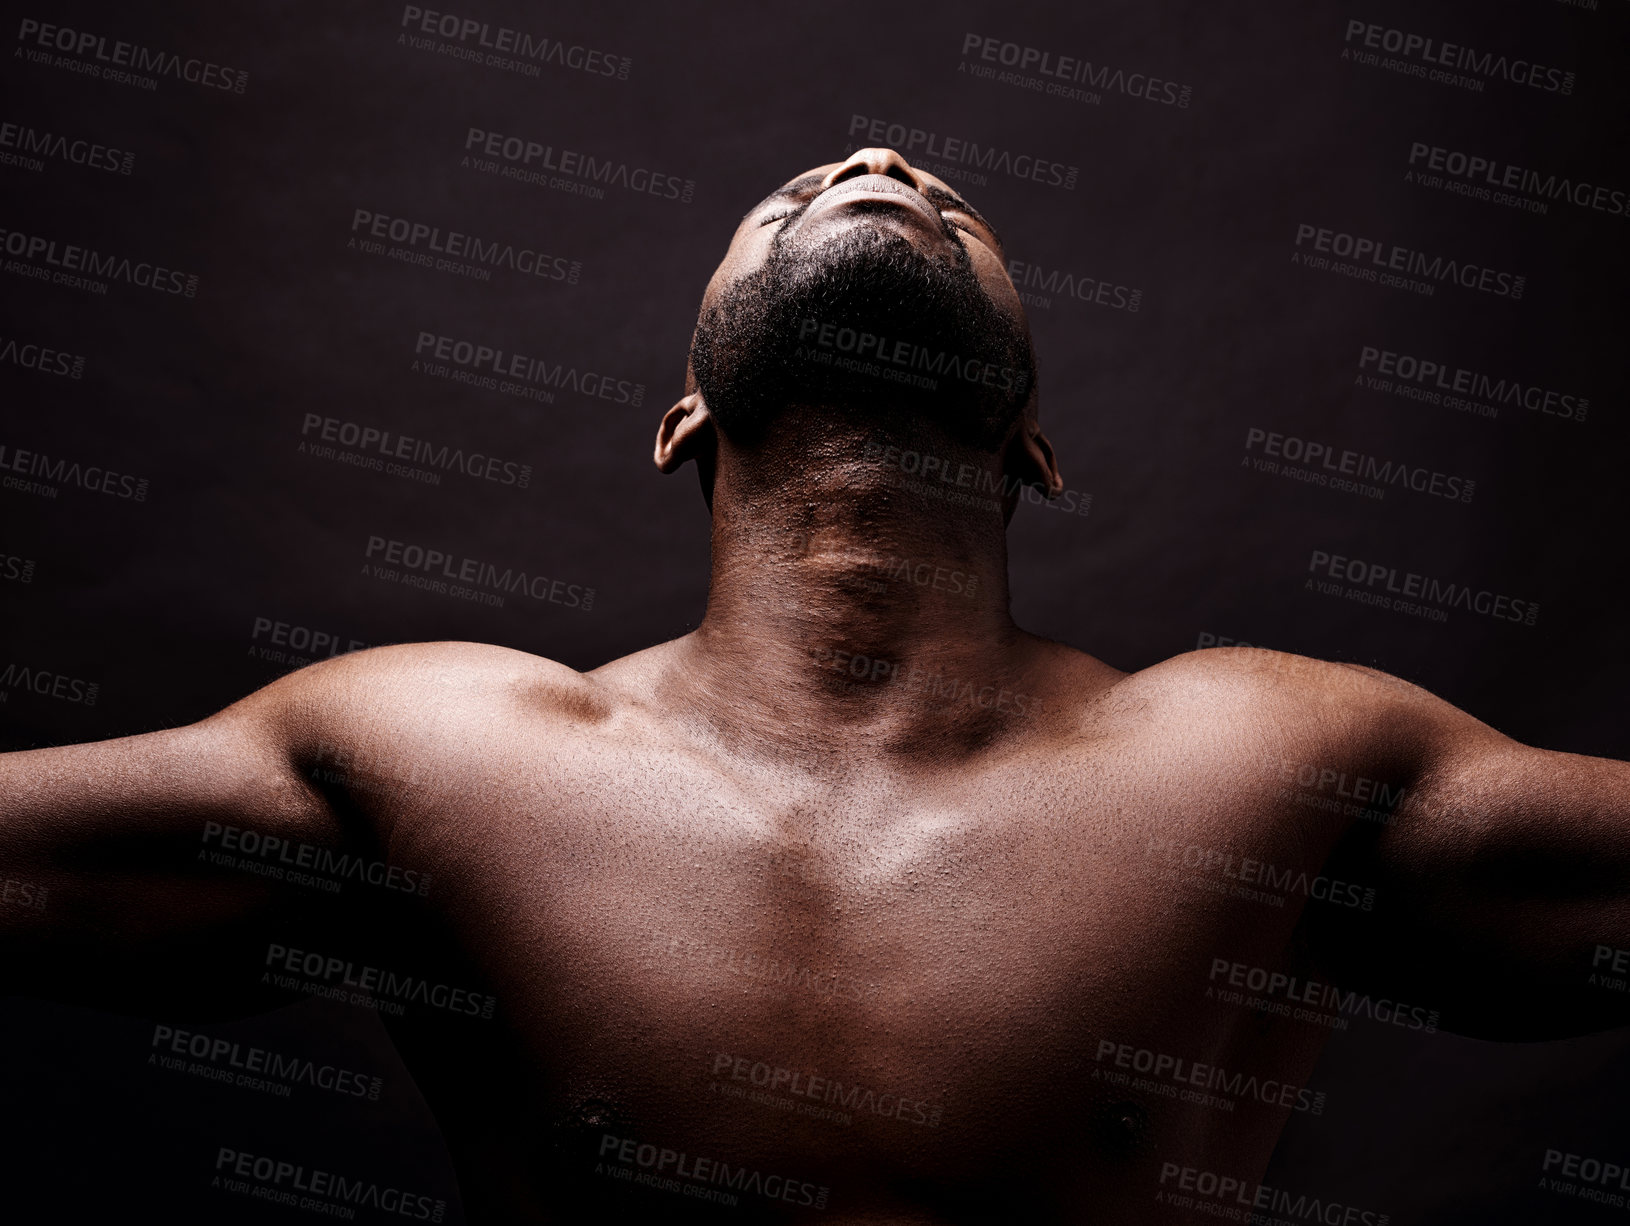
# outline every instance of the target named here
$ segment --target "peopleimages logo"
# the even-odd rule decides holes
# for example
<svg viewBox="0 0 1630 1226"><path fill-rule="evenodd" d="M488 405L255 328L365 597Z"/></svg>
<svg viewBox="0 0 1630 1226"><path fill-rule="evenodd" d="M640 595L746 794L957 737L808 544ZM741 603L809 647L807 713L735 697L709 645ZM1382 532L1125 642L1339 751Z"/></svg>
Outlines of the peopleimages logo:
<svg viewBox="0 0 1630 1226"><path fill-rule="evenodd" d="M1051 499L1040 482L1023 480L1010 473L996 473L984 467L879 440L867 440L863 447L862 458L868 461L881 461L911 479L900 483L902 487L928 497L944 497L947 502L998 512L1007 497L1018 497L1029 504L1082 517L1089 516L1093 501L1092 494L1067 489Z"/></svg>
<svg viewBox="0 0 1630 1226"><path fill-rule="evenodd" d="M289 1097L294 1085L300 1084L370 1101L378 1101L382 1078L296 1056L202 1033L156 1023L150 1046L155 1049L147 1059L150 1066L200 1075L218 1081Z"/></svg>
<svg viewBox="0 0 1630 1226"><path fill-rule="evenodd" d="M1444 610L1458 608L1496 619L1534 626L1537 620L1538 603L1410 571L1400 571L1397 567L1316 549L1311 554L1308 569L1311 576L1303 586L1324 594L1345 595L1360 602L1412 611L1411 602L1424 602L1441 615L1430 620L1444 620ZM1354 585L1342 593L1342 583Z"/></svg>
<svg viewBox="0 0 1630 1226"><path fill-rule="evenodd" d="M129 256L107 255L87 247L14 230L0 229L0 250L14 259L6 260L5 271L101 294L107 293L107 282L94 279L101 278L159 292L194 298L198 289L199 277L147 261L133 259ZM43 261L44 267L32 261Z"/></svg>
<svg viewBox="0 0 1630 1226"><path fill-rule="evenodd" d="M99 683L12 660L0 672L0 699L7 697L10 690L21 690L71 703L89 706L95 705L99 695Z"/></svg>
<svg viewBox="0 0 1630 1226"><path fill-rule="evenodd" d="M870 1114L931 1127L940 1126L943 1108L933 1103L875 1090L851 1083L845 1093L845 1083L840 1079L819 1076L811 1066L788 1067L725 1053L715 1053L712 1064L713 1088L716 1093L729 1090L728 1081L761 1088L771 1095L781 1093L837 1106L862 1115ZM771 1103L782 1103L799 1114L816 1114L817 1119L837 1117L836 1122L851 1123L853 1118L844 1112L815 1113L791 1099L770 1099Z"/></svg>
<svg viewBox="0 0 1630 1226"><path fill-rule="evenodd" d="M1309 809L1342 817L1353 817L1386 825L1392 824L1399 815L1413 808L1414 804L1402 786L1360 774L1352 776L1337 767L1293 760L1264 754L1261 763L1276 774L1278 798ZM1408 688L1406 683L1377 672L1374 679L1395 688Z"/></svg>
<svg viewBox="0 0 1630 1226"><path fill-rule="evenodd" d="M15 337L0 337L0 364L13 365L42 373L77 379L83 378L86 360L84 356L70 353L29 342L19 342Z"/></svg>
<svg viewBox="0 0 1630 1226"><path fill-rule="evenodd" d="M1268 1001L1307 1006L1347 1017L1364 1017L1379 1024L1436 1034L1440 1017L1440 1012L1383 997L1373 998L1368 994L1313 980L1305 980L1284 972L1214 955L1208 977L1207 999L1216 999L1215 990L1226 987L1260 994L1249 1003L1260 1012L1282 1012L1268 1005Z"/></svg>
<svg viewBox="0 0 1630 1226"><path fill-rule="evenodd" d="M1417 141L1411 143L1405 181L1441 187L1475 199L1484 199L1538 213L1548 212L1548 202L1562 200L1581 208L1621 217L1630 216L1630 195L1623 190L1528 168L1470 153Z"/></svg>
<svg viewBox="0 0 1630 1226"><path fill-rule="evenodd" d="M1621 1210L1630 1205L1630 1199L1622 1194L1630 1191L1630 1161L1611 1161L1567 1151L1548 1148L1544 1155L1540 1188Z"/></svg>
<svg viewBox="0 0 1630 1226"><path fill-rule="evenodd" d="M408 894L427 895L431 874L378 860L366 860L359 855L259 831L207 820L202 835L202 844L213 852L200 852L200 857L225 867L245 868L272 878L303 877L297 884L318 884L337 894L346 879ZM308 870L324 880L319 882L293 870Z"/></svg>
<svg viewBox="0 0 1630 1226"><path fill-rule="evenodd" d="M1192 87L1139 71L1131 71L1078 57L1063 55L994 37L968 32L962 42L963 70L967 70L971 61L997 65L1013 70L1008 76L1019 78L1003 83L1013 83L1054 95L1069 97L1086 92L1069 88L1065 83L1089 86L1094 90L1120 94L1161 105L1187 109L1192 99ZM1034 85L1022 78L1029 73L1036 74Z"/></svg>
<svg viewBox="0 0 1630 1226"><path fill-rule="evenodd" d="M598 1173L625 1177L630 1182L674 1192L696 1199L717 1201L733 1208L739 1203L739 1194L750 1193L772 1201L821 1210L828 1204L829 1187L777 1173L770 1174L721 1160L606 1133L600 1140Z"/></svg>
<svg viewBox="0 0 1630 1226"><path fill-rule="evenodd" d="M881 118L852 113L848 133L851 138L861 135L874 145L885 144L900 151L916 162L928 157L961 168L971 168L1074 191L1080 168L1033 154L1014 152L964 137L949 136Z"/></svg>
<svg viewBox="0 0 1630 1226"><path fill-rule="evenodd" d="M342 636L339 632L317 628L257 614L253 619L248 656L273 663L293 663L300 666L319 660L361 650L373 645L363 640Z"/></svg>
<svg viewBox="0 0 1630 1226"><path fill-rule="evenodd" d="M497 1000L493 996L385 968L357 964L342 957L269 943L263 966L261 982L352 1003L370 1005L395 1016L404 1015L406 1005L418 1004L456 1014L492 1019Z"/></svg>
<svg viewBox="0 0 1630 1226"><path fill-rule="evenodd" d="M793 989L819 997L824 1001L864 1001L875 996L880 985L856 980L849 974L827 967L820 967L768 958L757 952L743 952L684 934L673 934L653 929L649 934L649 949L663 955L663 960L671 966L682 958L688 965L684 974L688 981L691 969L706 968L752 982L753 991L770 995L785 995L784 990Z"/></svg>
<svg viewBox="0 0 1630 1226"><path fill-rule="evenodd" d="M212 1187L266 1202L311 1210L324 1215L353 1219L359 1206L396 1217L440 1223L445 1215L446 1201L363 1178L354 1178L318 1168L308 1169L304 1164L241 1151L223 1146L218 1149Z"/></svg>
<svg viewBox="0 0 1630 1226"><path fill-rule="evenodd" d="M381 254L410 263L477 277L483 280L490 279L491 268L506 268L521 274L577 284L582 264L526 247L480 237L357 207L350 228L353 236L347 245L369 254ZM404 245L387 249L381 240Z"/></svg>
<svg viewBox="0 0 1630 1226"><path fill-rule="evenodd" d="M0 905L15 906L36 910L45 910L49 893L48 889L23 881L11 878L0 878Z"/></svg>
<svg viewBox="0 0 1630 1226"><path fill-rule="evenodd" d="M1467 289L1517 300L1522 298L1526 280L1524 276L1450 258L1433 255L1396 244L1301 222L1296 231L1293 261L1315 269L1337 271L1359 279L1430 294L1437 284L1452 283ZM1353 263L1332 266L1325 253Z"/></svg>
<svg viewBox="0 0 1630 1226"><path fill-rule="evenodd" d="M1007 272L1023 303L1028 307L1051 309L1054 295L1132 313L1139 312L1143 297L1143 290L1056 268L1049 270L1036 263L1013 258L1007 262Z"/></svg>
<svg viewBox="0 0 1630 1226"><path fill-rule="evenodd" d="M109 41L106 36L25 18L20 21L17 36L19 42L39 49L26 51L25 59L155 91L159 78L168 77L209 88L243 94L249 74L208 61L118 40Z"/></svg>
<svg viewBox="0 0 1630 1226"><path fill-rule="evenodd" d="M23 557L0 550L0 581L9 581L27 584L33 581L36 565L35 559Z"/></svg>
<svg viewBox="0 0 1630 1226"><path fill-rule="evenodd" d="M1272 906L1283 906L1286 896L1297 895L1319 902L1369 912L1375 908L1376 888L1294 867L1281 867L1253 857L1236 855L1233 851L1195 844L1181 844L1175 839L1162 836L1151 836L1146 847L1146 855L1163 861L1169 870L1168 880L1216 876L1241 885L1240 897L1253 897ZM1248 887L1265 887L1261 891Z"/></svg>
<svg viewBox="0 0 1630 1226"><path fill-rule="evenodd" d="M800 346L850 356L860 361L881 364L878 373L885 378L910 371L924 373L892 380L933 390L937 385L937 376L943 376L1012 393L1016 396L1027 394L1030 372L1006 367L999 367L972 357L963 357L941 350L932 350L910 342L811 318L800 320L799 336Z"/></svg>
<svg viewBox="0 0 1630 1226"><path fill-rule="evenodd" d="M1162 1163L1156 1202L1180 1209L1195 1210L1221 1219L1259 1223L1296 1221L1334 1226L1388 1226L1390 1214L1346 1204L1339 1201L1290 1191L1244 1179L1168 1161ZM1214 1203L1209 1208L1196 1203L1196 1195ZM1265 1212L1281 1215L1275 1218L1265 1217Z"/></svg>
<svg viewBox="0 0 1630 1226"><path fill-rule="evenodd" d="M79 461L59 457L54 460L46 454L0 443L0 472L11 471L118 498L140 502L147 500L149 479L118 472L98 465L86 465ZM8 477L4 478L5 488L16 488L50 497L57 497L58 487Z"/></svg>
<svg viewBox="0 0 1630 1226"><path fill-rule="evenodd" d="M396 461L407 460L446 472L455 472L497 484L527 488L532 471L531 465L486 454L397 433L389 429L306 412L301 427L302 441L296 450L321 459L335 459L353 466L378 470L439 484L440 474L408 467ZM332 445L336 443L356 451L339 451Z"/></svg>
<svg viewBox="0 0 1630 1226"><path fill-rule="evenodd" d="M596 589L510 566L500 568L497 564L399 540L369 536L364 557L379 561L363 563L362 574L502 608L504 594L524 595L541 602L557 604L587 612L592 611Z"/></svg>
<svg viewBox="0 0 1630 1226"><path fill-rule="evenodd" d="M1385 391L1487 417L1497 417L1500 405L1518 406L1539 414L1583 423L1590 407L1590 399L1506 377L1496 377L1440 361L1367 345L1361 347L1358 381L1371 390Z"/></svg>
<svg viewBox="0 0 1630 1226"><path fill-rule="evenodd" d="M1475 78L1492 79L1564 96L1574 92L1576 73L1526 60L1489 52L1354 18L1346 23L1344 56L1362 64L1415 70L1406 74L1465 87L1468 79L1456 79L1456 73L1470 74L1470 84L1480 91L1484 82ZM1409 62L1402 66L1379 62L1378 51L1401 56Z"/></svg>
<svg viewBox="0 0 1630 1226"><path fill-rule="evenodd" d="M30 170L42 171L45 158L128 176L132 171L135 156L133 152L116 149L88 139L41 131L26 124L0 121L0 150L17 152L0 152L0 164L19 164Z"/></svg>
<svg viewBox="0 0 1630 1226"><path fill-rule="evenodd" d="M486 21L406 4L400 23L404 33L398 35L398 42L418 50L433 51L454 58L502 68L535 77L540 75L539 65L548 65L626 81L633 60L576 44L572 44L504 26L493 27Z"/></svg>
<svg viewBox="0 0 1630 1226"><path fill-rule="evenodd" d="M597 199L605 199L604 187L619 187L636 194L690 203L694 197L695 181L615 159L601 157L517 136L470 127L466 136L464 165L516 181L548 186ZM469 158L472 151L486 156L487 161Z"/></svg>
<svg viewBox="0 0 1630 1226"><path fill-rule="evenodd" d="M1098 1041L1094 1062L1125 1073L1119 1076L1102 1067L1093 1069L1092 1078L1147 1091L1188 1103L1233 1111L1238 1102L1248 1100L1275 1107L1287 1107L1306 1114L1323 1115L1326 1103L1325 1091L1314 1092L1303 1086L1229 1069L1104 1037ZM1134 1082L1126 1073L1142 1074L1144 1079Z"/></svg>
<svg viewBox="0 0 1630 1226"><path fill-rule="evenodd" d="M470 373L463 375L449 371L447 378L494 390L506 390L499 380L540 388L568 391L595 399L632 407L641 407L646 385L569 365L507 351L501 348L422 330L415 341L414 371L433 359ZM529 397L552 402L553 396Z"/></svg>
<svg viewBox="0 0 1630 1226"><path fill-rule="evenodd" d="M1380 500L1389 488L1405 489L1463 503L1472 502L1476 482L1469 478L1336 446L1326 442L1304 439L1252 426L1247 428L1244 463L1251 463L1257 456L1286 461L1294 467L1279 468L1278 464L1261 470L1275 472L1324 486L1348 477L1361 488L1352 490Z"/></svg>
<svg viewBox="0 0 1630 1226"><path fill-rule="evenodd" d="M987 681L982 677L973 679L951 676L916 665L872 657L826 646L810 646L810 660L818 667L851 679L840 684L844 693L875 691L880 684L896 685L917 695L946 705L961 704L1020 716L1035 716L1040 710L1039 698Z"/></svg>

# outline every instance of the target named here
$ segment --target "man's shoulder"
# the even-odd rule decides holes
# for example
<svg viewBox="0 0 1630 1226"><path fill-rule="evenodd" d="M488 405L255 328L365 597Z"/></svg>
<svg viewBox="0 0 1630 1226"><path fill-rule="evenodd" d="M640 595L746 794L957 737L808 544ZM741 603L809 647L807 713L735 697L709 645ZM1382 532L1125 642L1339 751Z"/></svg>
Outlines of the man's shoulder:
<svg viewBox="0 0 1630 1226"><path fill-rule="evenodd" d="M1381 714L1436 701L1426 690L1373 667L1254 647L1215 647L1185 652L1124 676L1111 690L1119 699L1161 704L1201 705L1221 713L1232 709L1256 715L1271 713L1320 717L1334 711L1352 717L1367 713Z"/></svg>
<svg viewBox="0 0 1630 1226"><path fill-rule="evenodd" d="M523 710L539 716L564 715L595 719L605 700L589 677L564 664L533 653L492 644L451 640L406 643L369 648L316 663L283 679L277 686L287 687L290 706L359 715L392 711L453 716L465 711L486 719Z"/></svg>
<svg viewBox="0 0 1630 1226"><path fill-rule="evenodd" d="M1232 647L1189 651L1125 675L1093 704L1085 726L1170 770L1183 761L1219 781L1241 778L1240 770L1269 781L1291 766L1395 781L1415 778L1434 749L1475 722L1426 690L1372 667L1256 648Z"/></svg>
<svg viewBox="0 0 1630 1226"><path fill-rule="evenodd" d="M546 672L582 676L567 666L535 653L491 643L461 640L430 640L398 643L357 650L322 663L343 664L359 672L407 676L429 669L438 671L452 669L472 675L516 674Z"/></svg>

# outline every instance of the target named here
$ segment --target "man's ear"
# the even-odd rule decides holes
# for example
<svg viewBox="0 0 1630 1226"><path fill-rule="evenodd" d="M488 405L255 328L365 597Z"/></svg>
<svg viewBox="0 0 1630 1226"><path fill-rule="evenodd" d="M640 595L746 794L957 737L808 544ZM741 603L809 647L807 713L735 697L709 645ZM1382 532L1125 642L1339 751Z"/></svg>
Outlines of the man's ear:
<svg viewBox="0 0 1630 1226"><path fill-rule="evenodd" d="M1064 485L1052 444L1033 419L1024 419L1010 442L1004 465L1008 472L1018 477L1020 482L1031 485L1040 485L1048 498L1056 497L1063 492Z"/></svg>
<svg viewBox="0 0 1630 1226"><path fill-rule="evenodd" d="M716 429L701 392L693 391L676 402L664 415L659 425L653 455L654 462L662 473L672 473L689 460L695 459L702 468L710 467L717 447Z"/></svg>

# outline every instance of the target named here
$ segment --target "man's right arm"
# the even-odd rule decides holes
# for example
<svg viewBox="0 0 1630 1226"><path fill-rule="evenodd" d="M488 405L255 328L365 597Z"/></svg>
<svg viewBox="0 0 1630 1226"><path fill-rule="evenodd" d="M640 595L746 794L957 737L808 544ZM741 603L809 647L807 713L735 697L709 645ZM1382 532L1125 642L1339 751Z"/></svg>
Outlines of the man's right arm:
<svg viewBox="0 0 1630 1226"><path fill-rule="evenodd" d="M137 736L0 755L0 965L6 969L4 990L109 1006L139 1008L150 997L232 1007L237 997L230 984L246 971L240 943L299 903L275 879L212 861L223 828L251 829L261 836L334 847L365 841L367 832L347 830L323 790L308 780L294 759L304 681L296 673L191 726ZM230 948L230 967L217 961Z"/></svg>

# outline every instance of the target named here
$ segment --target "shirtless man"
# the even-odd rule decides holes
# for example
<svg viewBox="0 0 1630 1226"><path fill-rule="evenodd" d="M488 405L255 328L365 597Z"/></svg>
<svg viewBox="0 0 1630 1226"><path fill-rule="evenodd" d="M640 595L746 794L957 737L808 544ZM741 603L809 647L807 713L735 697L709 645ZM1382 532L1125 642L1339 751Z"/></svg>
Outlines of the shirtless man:
<svg viewBox="0 0 1630 1226"><path fill-rule="evenodd" d="M1524 747L1422 690L1370 669L1251 649L1198 650L1132 674L1018 629L1009 616L1004 536L1022 488L1064 488L1038 417L1029 334L994 231L944 184L884 148L794 178L745 216L703 299L685 395L661 419L654 459L664 473L695 460L712 513L712 578L706 617L696 631L585 673L500 647L446 641L367 650L303 668L189 728L0 757L0 873L48 892L45 907L0 906L9 978L16 989L180 1019L288 1003L280 984L408 997L395 976L438 989L383 1015L449 1141L471 1221L814 1220L835 1223L1189 1222L1172 1197L1210 1171L1231 1205L1250 1203L1286 1120L1326 1105L1306 1084L1329 1027L1239 1003L1252 995L1332 1014L1331 983L1419 1023L1497 1039L1560 1036L1625 1022L1627 998L1592 984L1593 962L1630 945L1630 764ZM390 865L412 889L295 889L200 855L228 843L275 862L292 848L331 848ZM272 1158L321 1167L295 1136ZM201 1180L238 1159L194 1154Z"/></svg>

